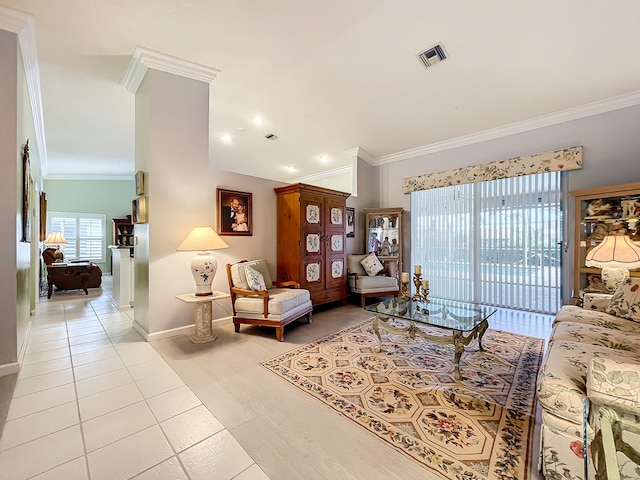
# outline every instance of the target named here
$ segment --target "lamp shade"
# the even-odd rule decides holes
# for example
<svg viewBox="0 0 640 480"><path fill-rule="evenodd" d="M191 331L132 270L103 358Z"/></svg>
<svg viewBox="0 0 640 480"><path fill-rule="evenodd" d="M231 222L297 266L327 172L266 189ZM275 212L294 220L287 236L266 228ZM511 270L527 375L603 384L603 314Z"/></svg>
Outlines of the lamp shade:
<svg viewBox="0 0 640 480"><path fill-rule="evenodd" d="M50 232L44 242L46 244L50 245L54 245L67 244L68 243L66 239L64 237L61 232L53 231L55 232Z"/></svg>
<svg viewBox="0 0 640 480"><path fill-rule="evenodd" d="M198 226L193 229L181 244L177 248L178 251L203 251L227 248L229 247L212 228L208 226Z"/></svg>
<svg viewBox="0 0 640 480"><path fill-rule="evenodd" d="M217 249L228 248L228 246L210 226L200 226L194 228L177 249L179 251L200 251L191 261L191 271L196 284L195 296L206 296L212 294L211 285L217 270L217 260L207 251Z"/></svg>
<svg viewBox="0 0 640 480"><path fill-rule="evenodd" d="M586 267L609 268L622 268L631 269L640 268L640 247L636 246L627 235L610 235L605 237L603 241L587 253L585 260Z"/></svg>

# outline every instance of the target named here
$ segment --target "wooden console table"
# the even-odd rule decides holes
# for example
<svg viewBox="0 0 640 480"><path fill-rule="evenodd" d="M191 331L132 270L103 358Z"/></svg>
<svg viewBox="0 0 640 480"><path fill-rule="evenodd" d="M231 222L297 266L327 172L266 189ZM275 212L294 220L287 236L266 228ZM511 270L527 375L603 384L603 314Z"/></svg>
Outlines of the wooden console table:
<svg viewBox="0 0 640 480"><path fill-rule="evenodd" d="M91 266L91 262L78 262L74 263L53 263L47 266L47 279L48 287L47 298L50 299L53 291L53 287L57 280L73 276L79 278L79 287L84 291L85 295L88 295L87 286L88 288L89 272L88 267Z"/></svg>

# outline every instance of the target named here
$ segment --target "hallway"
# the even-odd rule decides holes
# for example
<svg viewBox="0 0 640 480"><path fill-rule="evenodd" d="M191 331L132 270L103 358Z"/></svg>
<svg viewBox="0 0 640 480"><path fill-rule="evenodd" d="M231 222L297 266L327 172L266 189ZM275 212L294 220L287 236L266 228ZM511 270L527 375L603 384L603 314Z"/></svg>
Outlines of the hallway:
<svg viewBox="0 0 640 480"><path fill-rule="evenodd" d="M224 427L171 369L154 349L132 328L133 310L122 312L113 307L110 294L112 278L104 275L102 288L90 289L87 297L79 290L54 293L50 300L42 298L32 319L32 330L0 441L0 480L36 479L41 480L99 480L168 478L175 479L264 480L268 478ZM12 382L4 381L0 387L5 389L3 397Z"/></svg>

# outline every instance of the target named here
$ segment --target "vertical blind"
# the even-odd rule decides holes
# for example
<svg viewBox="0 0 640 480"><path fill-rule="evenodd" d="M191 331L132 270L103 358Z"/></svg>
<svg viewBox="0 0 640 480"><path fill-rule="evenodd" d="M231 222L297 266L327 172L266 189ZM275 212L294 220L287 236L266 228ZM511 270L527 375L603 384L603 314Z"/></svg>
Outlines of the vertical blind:
<svg viewBox="0 0 640 480"><path fill-rule="evenodd" d="M59 245L66 259L80 259L98 262L105 262L105 245L106 241L105 234L105 215L97 214L50 212L48 216L48 232L57 231L61 231L68 244Z"/></svg>
<svg viewBox="0 0 640 480"><path fill-rule="evenodd" d="M562 220L560 171L484 182L411 192L412 232L412 264L423 266L423 278L429 279L431 296L545 313L555 313L561 304L561 244Z"/></svg>

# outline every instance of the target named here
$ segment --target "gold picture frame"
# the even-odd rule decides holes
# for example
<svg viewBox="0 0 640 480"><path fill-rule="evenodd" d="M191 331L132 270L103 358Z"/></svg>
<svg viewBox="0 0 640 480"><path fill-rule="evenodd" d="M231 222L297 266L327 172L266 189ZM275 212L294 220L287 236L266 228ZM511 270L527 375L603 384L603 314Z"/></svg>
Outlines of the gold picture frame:
<svg viewBox="0 0 640 480"><path fill-rule="evenodd" d="M135 182L136 196L140 196L146 193L146 185L145 180L146 174L142 171L138 171L135 175Z"/></svg>
<svg viewBox="0 0 640 480"><path fill-rule="evenodd" d="M218 235L251 236L253 231L252 197L251 193L228 190L217 188L217 195L218 211L217 215Z"/></svg>
<svg viewBox="0 0 640 480"><path fill-rule="evenodd" d="M148 222L147 207L147 196L142 195L135 198L132 202L132 222L135 224L146 223Z"/></svg>

